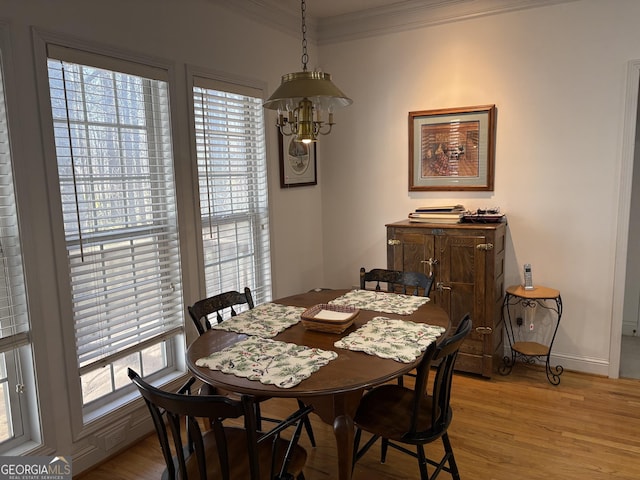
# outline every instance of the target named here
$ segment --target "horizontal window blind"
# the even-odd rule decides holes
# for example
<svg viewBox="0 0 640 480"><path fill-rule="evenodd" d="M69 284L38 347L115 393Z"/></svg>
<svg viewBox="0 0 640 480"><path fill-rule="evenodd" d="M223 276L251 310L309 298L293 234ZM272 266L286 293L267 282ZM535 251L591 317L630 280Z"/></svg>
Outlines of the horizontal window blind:
<svg viewBox="0 0 640 480"><path fill-rule="evenodd" d="M271 277L266 160L264 138L264 121L261 91L248 87L196 77L194 81L193 97L201 215L207 296L230 290L242 291L245 286L251 288L256 304L271 300Z"/></svg>
<svg viewBox="0 0 640 480"><path fill-rule="evenodd" d="M25 286L14 189L5 98L2 73L0 68L0 352L7 352L28 342L29 321L27 311Z"/></svg>
<svg viewBox="0 0 640 480"><path fill-rule="evenodd" d="M130 64L110 59L107 69L97 67L103 57L97 56L87 65L66 61L66 57L86 59L88 54L72 55L69 49L49 48L48 67L58 169L69 267L78 362L82 373L115 360L182 330L183 321L176 206L167 82L155 78L159 75L139 76L143 68L135 68L134 74L128 73Z"/></svg>

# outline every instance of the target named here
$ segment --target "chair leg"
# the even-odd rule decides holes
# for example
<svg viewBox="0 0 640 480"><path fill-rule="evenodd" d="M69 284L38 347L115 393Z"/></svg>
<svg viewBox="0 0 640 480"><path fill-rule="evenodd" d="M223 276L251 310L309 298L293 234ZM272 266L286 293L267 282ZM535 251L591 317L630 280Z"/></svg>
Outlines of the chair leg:
<svg viewBox="0 0 640 480"><path fill-rule="evenodd" d="M381 448L381 463L385 463L386 459L386 453L387 455L389 441L385 438L382 439Z"/></svg>
<svg viewBox="0 0 640 480"><path fill-rule="evenodd" d="M357 428L354 438L354 447L353 466L355 467L356 462L361 458L380 437L377 435L373 435L359 450L359 445L361 437L362 430L359 428Z"/></svg>
<svg viewBox="0 0 640 480"><path fill-rule="evenodd" d="M452 448L447 433L445 432L442 437L442 441L444 446L445 452L449 457L448 460L450 472L454 480L460 480L460 476L459 473Z"/></svg>
<svg viewBox="0 0 640 480"><path fill-rule="evenodd" d="M275 477L276 479L287 480L293 480L293 475L287 473L288 466L291 459L292 450L298 443L301 433L303 425L302 419L309 417L306 415L300 418L295 425L296 425L294 432L289 442L289 443L279 475ZM274 444L280 437L279 432L274 438ZM272 463L276 459L272 458Z"/></svg>
<svg viewBox="0 0 640 480"><path fill-rule="evenodd" d="M361 438L362 431L360 428L356 428L355 434L354 437L353 456L352 463L352 473L355 468L358 458L358 451Z"/></svg>
<svg viewBox="0 0 640 480"><path fill-rule="evenodd" d="M312 447L316 447L316 444L314 434L310 420L308 415L303 418L303 422L305 429L306 432L308 436ZM298 400L298 405L301 410L307 406L300 400Z"/></svg>
<svg viewBox="0 0 640 480"><path fill-rule="evenodd" d="M421 480L430 480L428 473L427 466L427 460L425 454L424 449L422 445L417 445L416 447L420 473Z"/></svg>
<svg viewBox="0 0 640 480"><path fill-rule="evenodd" d="M255 413L256 419L256 425L257 431L262 431L262 419L260 407L259 402L255 401L254 404Z"/></svg>

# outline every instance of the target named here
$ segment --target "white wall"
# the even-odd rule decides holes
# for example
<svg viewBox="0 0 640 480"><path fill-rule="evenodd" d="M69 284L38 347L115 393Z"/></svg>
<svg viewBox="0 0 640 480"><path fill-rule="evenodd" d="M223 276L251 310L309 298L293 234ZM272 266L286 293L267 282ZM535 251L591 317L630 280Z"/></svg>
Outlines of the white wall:
<svg viewBox="0 0 640 480"><path fill-rule="evenodd" d="M323 169L323 210L325 282L328 286L353 285L359 268L386 265L385 224L403 218L418 205L460 202L470 209L498 206L507 214L509 226L506 284L519 283L523 263L532 263L535 283L560 289L565 308L553 355L567 368L607 374L612 310L622 131L627 62L640 56L640 2L584 0L347 42L322 47L323 65L341 89L353 98L355 104L339 112L336 132L324 144L319 160ZM490 193L407 192L408 161L407 116L410 111L491 104L498 108L495 191Z"/></svg>

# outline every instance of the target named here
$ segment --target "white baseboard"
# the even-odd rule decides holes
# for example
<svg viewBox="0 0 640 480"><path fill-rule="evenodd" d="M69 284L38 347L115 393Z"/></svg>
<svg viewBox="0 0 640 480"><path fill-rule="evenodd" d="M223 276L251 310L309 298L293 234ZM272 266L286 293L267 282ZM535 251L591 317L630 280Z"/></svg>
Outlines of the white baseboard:
<svg viewBox="0 0 640 480"><path fill-rule="evenodd" d="M576 371L586 373L604 376L609 376L609 359L602 359L572 356L568 355L556 354L552 352L550 362L552 367L557 365L561 365L566 370Z"/></svg>
<svg viewBox="0 0 640 480"><path fill-rule="evenodd" d="M559 365L563 367L563 369L579 372L604 376L609 376L609 359L603 359L584 357L580 357L569 355L555 353L552 351L550 359L550 365L553 367ZM507 346L505 349L505 355L510 357L510 352ZM544 360L536 363L544 364Z"/></svg>

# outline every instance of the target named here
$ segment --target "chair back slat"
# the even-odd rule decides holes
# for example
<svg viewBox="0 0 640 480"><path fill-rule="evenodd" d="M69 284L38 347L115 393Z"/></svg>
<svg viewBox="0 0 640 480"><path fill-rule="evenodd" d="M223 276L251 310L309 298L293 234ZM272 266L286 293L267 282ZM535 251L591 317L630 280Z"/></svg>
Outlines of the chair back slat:
<svg viewBox="0 0 640 480"><path fill-rule="evenodd" d="M264 433L258 431L256 416L252 397L243 394L238 400L220 395L191 395L190 388L194 381L189 382L177 393L164 391L145 383L134 370L128 369L128 375L139 391L151 413L167 467L167 479L202 480L240 478L250 480L258 480L262 478L276 478L268 472L280 471L280 478L303 478L302 470L306 459L306 452L298 443L303 418L311 411L310 407L289 416L281 429L295 426L295 433L290 440L280 438L280 428ZM224 425L225 420L242 417L244 421L244 428Z"/></svg>
<svg viewBox="0 0 640 480"><path fill-rule="evenodd" d="M408 272L376 268L368 271L363 266L360 270L360 288L364 290L367 289L367 283L376 283L375 287L375 291L382 291L380 283L387 283L387 292L399 292L404 294L420 296L428 296L432 287L433 281L433 274L427 275L421 272Z"/></svg>
<svg viewBox="0 0 640 480"><path fill-rule="evenodd" d="M257 451L257 439L255 415L251 399L245 395L239 400L233 400L225 396L213 395L188 395L180 393L165 392L150 385L140 378L137 373L129 368L128 374L144 399L153 419L167 467L168 478L189 479L189 471L193 474L194 470L188 468L188 461L194 454L197 466L198 478L205 479L212 478L208 469L203 432L197 419L206 419L212 429L215 433L218 463L222 479L228 480L230 471L229 462L229 453L222 423L223 419L244 417L244 421L247 438L247 456L252 474L251 478L259 478L259 467ZM173 453L170 447L169 432L173 440Z"/></svg>
<svg viewBox="0 0 640 480"><path fill-rule="evenodd" d="M401 384L396 385L387 383L373 388L362 397L354 419L357 428L354 440L354 464L375 444L378 439L382 439L380 462L384 463L389 447L410 455L417 459L420 472L420 478L433 480L443 471L449 473L453 479L461 479L447 432L452 419L452 411L450 407L451 389L454 365L461 345L465 338L471 332L472 322L468 313L460 322L454 334L437 342L432 342L424 353L417 367L416 379L413 390ZM425 445L441 438L444 454L438 459L428 458L425 451ZM431 392L427 392L431 367L435 367L435 375ZM372 434L363 446L359 448L362 431ZM435 469L430 476L427 468L431 464ZM415 446L416 451L410 451L409 445Z"/></svg>
<svg viewBox="0 0 640 480"><path fill-rule="evenodd" d="M460 322L454 334L450 337L445 339L436 346L434 341L432 352L427 351L417 370L411 429L407 434L407 438L431 435L433 431L445 431L451 420L451 411L450 407L451 389L454 367L460 347L466 336L470 333L472 326L470 315L466 314ZM431 395L432 421L429 432L419 432L419 414L422 403L426 398L426 393L429 373L431 365L438 363L433 383L433 387Z"/></svg>
<svg viewBox="0 0 640 480"><path fill-rule="evenodd" d="M225 319L225 315L236 316L240 311L234 307L242 305L249 309L254 309L254 303L250 289L246 286L243 292L233 291L226 292L200 300L188 307L188 311L200 336L207 330L211 329L212 325L208 316L215 314L215 320L218 325Z"/></svg>

